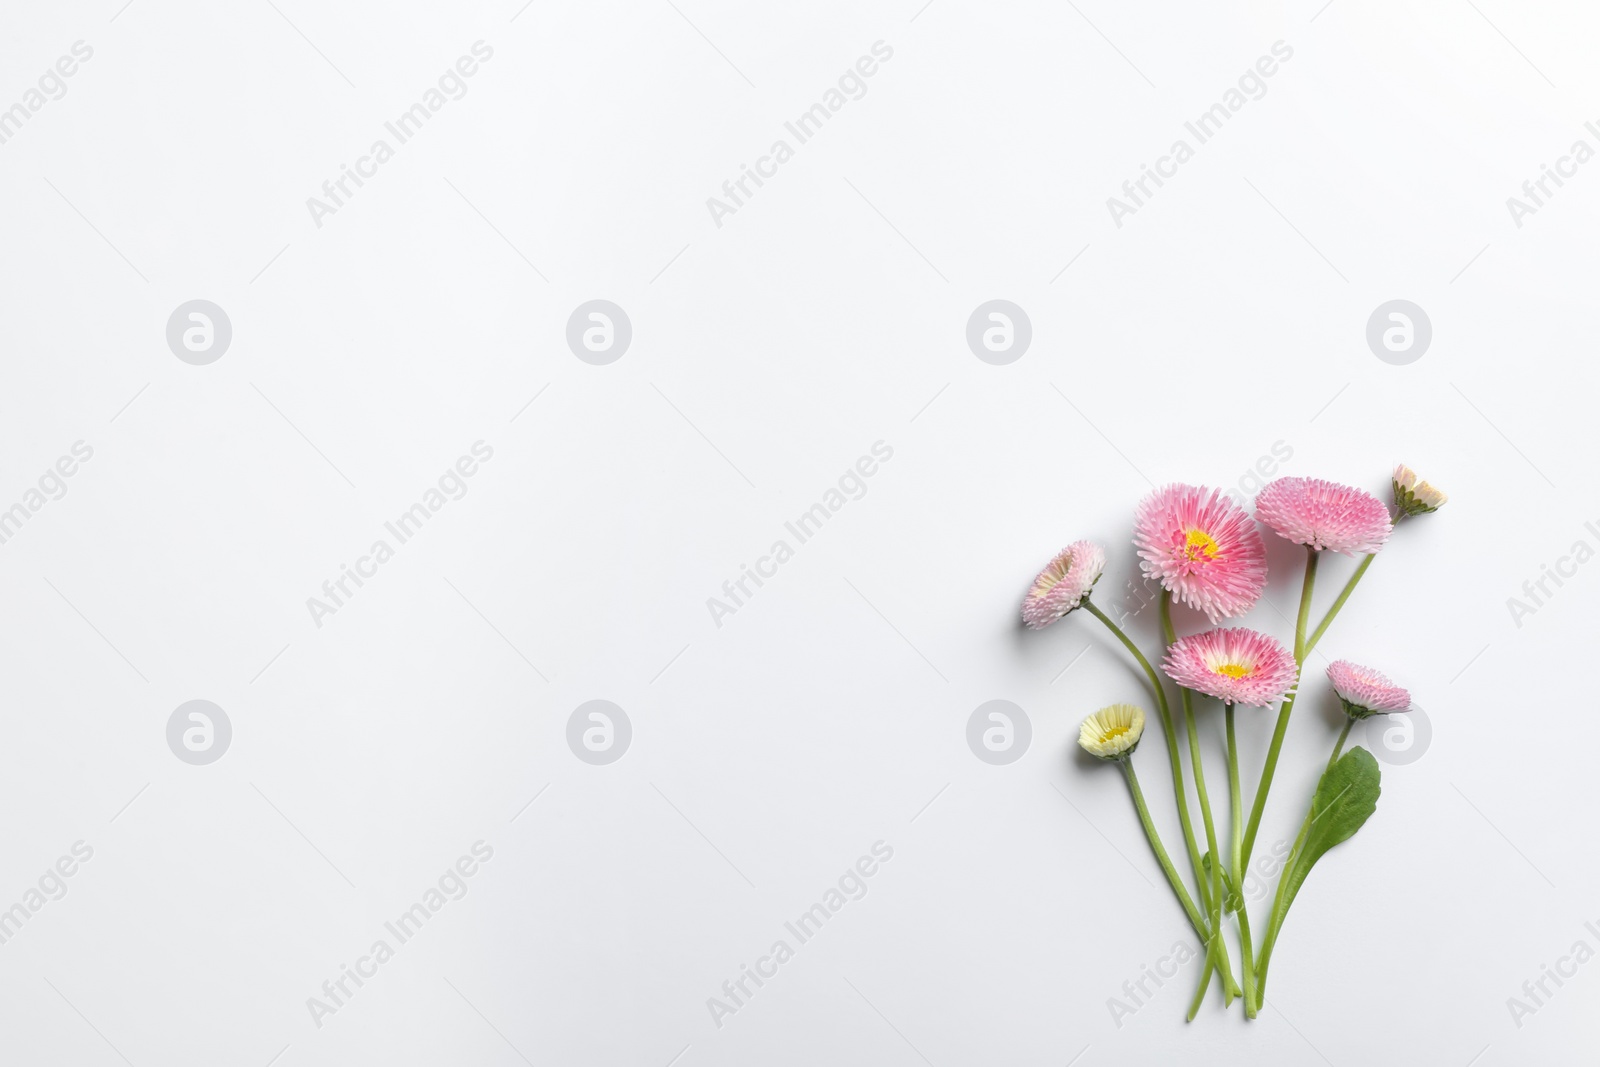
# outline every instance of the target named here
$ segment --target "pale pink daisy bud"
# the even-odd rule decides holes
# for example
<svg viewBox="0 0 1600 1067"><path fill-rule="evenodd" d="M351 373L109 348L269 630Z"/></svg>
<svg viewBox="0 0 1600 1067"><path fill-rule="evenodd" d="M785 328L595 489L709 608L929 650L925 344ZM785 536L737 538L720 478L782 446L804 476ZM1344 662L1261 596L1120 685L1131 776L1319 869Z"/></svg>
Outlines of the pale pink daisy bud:
<svg viewBox="0 0 1600 1067"><path fill-rule="evenodd" d="M1284 538L1314 549L1334 551L1349 555L1369 555L1378 552L1393 529L1388 510L1376 497L1362 490L1319 479L1291 477L1272 481L1256 496L1256 517Z"/></svg>
<svg viewBox="0 0 1600 1067"><path fill-rule="evenodd" d="M1385 714L1407 711L1411 705L1411 697L1407 690L1395 684L1381 672L1340 659L1329 665L1327 674L1347 714L1353 719L1364 719L1376 714Z"/></svg>
<svg viewBox="0 0 1600 1067"><path fill-rule="evenodd" d="M1174 484L1161 488L1143 500L1136 510L1134 540L1145 576L1157 580L1182 602L1205 613L1213 625L1222 618L1238 616L1248 612L1264 590L1267 574L1264 544L1260 532L1248 514L1216 489Z"/></svg>
<svg viewBox="0 0 1600 1067"><path fill-rule="evenodd" d="M1282 700L1296 682L1298 670L1292 654L1277 640L1265 634L1246 628L1223 628L1208 631L1182 638L1169 647L1163 665L1165 672L1183 687L1232 703L1264 707Z"/></svg>
<svg viewBox="0 0 1600 1067"><path fill-rule="evenodd" d="M1446 503L1448 498L1445 493L1423 480L1410 468L1402 464L1396 467L1392 480L1394 503L1401 514L1413 516L1436 511Z"/></svg>
<svg viewBox="0 0 1600 1067"><path fill-rule="evenodd" d="M1041 629L1079 607L1103 572L1106 561L1105 551L1098 544L1086 540L1073 543L1056 555L1034 581L1022 604L1022 617L1028 628Z"/></svg>

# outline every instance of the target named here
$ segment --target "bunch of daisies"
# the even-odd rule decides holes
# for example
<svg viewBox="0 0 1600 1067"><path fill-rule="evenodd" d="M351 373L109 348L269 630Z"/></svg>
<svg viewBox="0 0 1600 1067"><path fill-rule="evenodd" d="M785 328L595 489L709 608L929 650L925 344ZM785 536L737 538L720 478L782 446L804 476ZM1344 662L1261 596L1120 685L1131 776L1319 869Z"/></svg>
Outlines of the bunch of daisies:
<svg viewBox="0 0 1600 1067"><path fill-rule="evenodd" d="M1318 479L1282 478L1257 494L1255 519L1217 489L1172 484L1151 494L1136 510L1134 540L1143 573L1163 586L1158 610L1165 646L1160 669L1178 688L1179 708L1206 848L1203 854L1192 822L1184 763L1165 682L1129 636L1094 604L1091 594L1107 563L1104 549L1090 541L1075 542L1058 554L1036 578L1023 603L1022 618L1029 628L1042 628L1081 608L1104 624L1143 669L1154 697L1171 769L1178 818L1196 885L1193 896L1161 842L1133 768L1132 757L1145 731L1146 713L1136 704L1113 704L1085 718L1078 742L1089 754L1121 767L1150 846L1206 952L1203 972L1188 1013L1193 1019L1214 976L1218 978L1225 1005L1240 997L1251 1019L1261 1010L1269 962L1290 905L1313 865L1326 851L1354 834L1376 807L1380 776L1375 759L1362 747L1344 748L1355 721L1410 709L1411 695L1378 670L1339 660L1326 673L1347 716L1284 867L1258 946L1242 896L1242 886L1294 705L1302 667L1402 519L1438 511L1448 498L1402 464L1392 475L1392 508L1363 490ZM1267 578L1266 549L1257 521L1291 542L1305 546L1306 562L1292 648L1258 630L1217 625L1249 612L1263 593ZM1203 697L1221 701L1226 743L1229 837L1222 841L1205 782L1197 722ZM1235 706L1269 708L1278 706L1269 748L1247 815L1243 801L1235 721ZM1309 624L1319 560L1328 551L1362 559L1315 628ZM1170 610L1174 598L1205 615L1213 629L1179 637ZM1238 971L1223 933L1226 914L1236 917L1239 945Z"/></svg>

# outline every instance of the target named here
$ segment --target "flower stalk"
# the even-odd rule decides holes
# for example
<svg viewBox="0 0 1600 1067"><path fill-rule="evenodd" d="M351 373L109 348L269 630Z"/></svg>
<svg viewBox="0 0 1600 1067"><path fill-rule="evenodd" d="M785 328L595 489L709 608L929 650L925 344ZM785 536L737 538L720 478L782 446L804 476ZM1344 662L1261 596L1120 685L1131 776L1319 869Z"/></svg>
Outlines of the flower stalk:
<svg viewBox="0 0 1600 1067"><path fill-rule="evenodd" d="M1154 669L1137 646L1122 629L1086 597L1081 605L1105 625L1130 653L1143 670L1154 695L1161 720L1168 753L1179 821L1196 878L1205 896L1204 871L1190 816L1180 753L1165 690Z"/></svg>

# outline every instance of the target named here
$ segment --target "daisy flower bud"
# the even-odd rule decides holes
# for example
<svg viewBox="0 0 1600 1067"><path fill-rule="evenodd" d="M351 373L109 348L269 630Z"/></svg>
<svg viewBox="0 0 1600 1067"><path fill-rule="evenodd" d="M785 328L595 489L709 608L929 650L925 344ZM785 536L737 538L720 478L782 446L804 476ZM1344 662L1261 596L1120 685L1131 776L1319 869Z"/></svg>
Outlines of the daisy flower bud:
<svg viewBox="0 0 1600 1067"><path fill-rule="evenodd" d="M1222 628L1208 631L1182 638L1169 647L1163 666L1164 671L1182 686L1230 703L1264 707L1282 700L1297 681L1298 670L1292 654L1277 640L1268 635L1247 628Z"/></svg>
<svg viewBox="0 0 1600 1067"><path fill-rule="evenodd" d="M1448 498L1444 492L1421 480L1415 471L1402 464L1395 468L1392 482L1395 507L1403 514L1413 516L1436 511L1447 502Z"/></svg>
<svg viewBox="0 0 1600 1067"><path fill-rule="evenodd" d="M1132 754L1142 736L1145 725L1145 713L1140 707L1128 704L1114 704L1099 710L1085 718L1080 729L1079 743L1082 748L1098 758L1106 760L1121 760Z"/></svg>
<svg viewBox="0 0 1600 1067"><path fill-rule="evenodd" d="M1371 555L1379 551L1393 529L1387 507L1375 497L1359 489L1323 480L1292 477L1278 479L1267 485L1256 498L1256 517L1284 538L1317 550L1328 550L1350 555Z"/></svg>
<svg viewBox="0 0 1600 1067"><path fill-rule="evenodd" d="M1156 579L1182 602L1205 613L1212 623L1246 613L1260 597L1267 579L1265 548L1261 534L1248 514L1219 490L1185 485L1169 485L1151 494L1137 507L1134 538L1145 577Z"/></svg>
<svg viewBox="0 0 1600 1067"><path fill-rule="evenodd" d="M1056 555L1035 579L1022 604L1022 618L1029 628L1042 629L1079 607L1103 572L1106 561L1105 552L1098 544L1085 540L1073 543Z"/></svg>
<svg viewBox="0 0 1600 1067"><path fill-rule="evenodd" d="M1375 714L1385 714L1407 711L1411 705L1411 697L1407 690L1395 684L1381 672L1340 659L1328 667L1327 674L1348 716L1354 719L1365 719Z"/></svg>

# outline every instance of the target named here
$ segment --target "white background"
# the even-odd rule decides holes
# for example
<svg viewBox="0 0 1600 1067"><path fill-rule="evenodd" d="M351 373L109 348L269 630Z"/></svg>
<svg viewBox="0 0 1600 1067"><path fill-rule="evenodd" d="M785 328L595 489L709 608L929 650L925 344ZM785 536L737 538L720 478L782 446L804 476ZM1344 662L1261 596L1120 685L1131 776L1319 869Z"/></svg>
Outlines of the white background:
<svg viewBox="0 0 1600 1067"><path fill-rule="evenodd" d="M1592 11L1487 0L1200 5L710 2L385 4L109 2L6 6L0 108L15 103L79 39L94 55L0 150L6 220L0 326L0 509L81 439L95 454L0 550L6 742L0 750L0 908L11 906L79 839L95 854L0 951L0 1060L20 1064L970 1064L1267 1063L1567 1064L1594 1056L1600 963L1588 964L1518 1028L1506 1002L1598 925L1591 612L1600 565L1585 565L1518 628L1505 603L1600 521L1592 464L1594 238L1600 164L1581 170L1518 229L1505 203L1600 117ZM1130 512L1152 485L1179 480L1237 488L1279 441L1293 454L1278 470L1385 490L1392 464L1407 461L1452 495L1446 510L1401 528L1319 650L1389 670L1428 712L1434 736L1422 759L1385 769L1377 815L1312 874L1279 944L1266 1011L1252 1024L1212 996L1193 1025L1181 1019L1199 967L1192 962L1118 1027L1107 1001L1190 934L1142 839L1117 773L1074 758L1078 719L1106 702L1149 697L1123 652L1083 613L1037 635L1017 625L1021 593L1052 552L1082 536L1108 545L1107 608L1131 573ZM305 605L479 439L495 451L455 500L320 629ZM854 500L719 629L705 603L880 439L895 451ZM479 39L495 52L454 100L319 229L305 205ZM734 1016L716 1026L705 1004L880 839L894 859ZM495 856L320 1029L305 1004L479 839ZM1281 39L1294 58L1119 229L1105 205ZM881 39L894 57L720 229L705 205ZM1291 837L1338 721L1314 655L1260 844ZM997 297L1027 309L1034 342L1009 366L980 363L963 337L972 309ZM600 297L627 310L634 341L611 366L581 363L563 340L572 309ZM218 763L190 767L166 747L167 717L191 698L223 706L235 735ZM1367 349L1367 316L1395 297L1424 307L1435 335L1423 359L1393 367ZM619 703L635 733L621 761L590 767L566 746L567 717L591 698ZM972 709L995 698L1027 709L1032 747L1007 767L980 763L964 740ZM164 339L172 310L197 297L226 309L233 344L208 367L179 362ZM1269 535L1273 582L1248 624L1288 637L1299 551ZM1183 865L1162 744L1152 734L1137 761L1169 846ZM1270 713L1242 713L1247 792L1263 757ZM1326 564L1319 614L1352 562ZM1154 654L1153 609L1132 628Z"/></svg>

